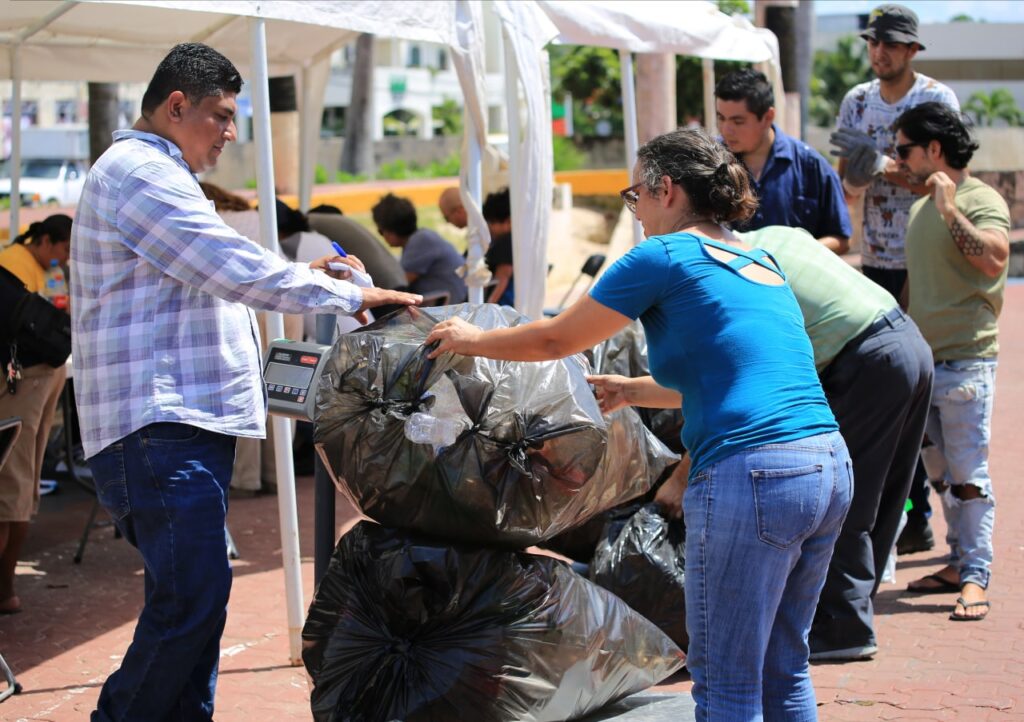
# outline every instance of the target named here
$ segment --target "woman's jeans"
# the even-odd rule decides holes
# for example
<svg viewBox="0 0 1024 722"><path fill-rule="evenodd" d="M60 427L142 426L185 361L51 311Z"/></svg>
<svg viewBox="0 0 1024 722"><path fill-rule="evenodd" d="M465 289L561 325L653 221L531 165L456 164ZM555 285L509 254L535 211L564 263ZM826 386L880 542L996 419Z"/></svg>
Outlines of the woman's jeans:
<svg viewBox="0 0 1024 722"><path fill-rule="evenodd" d="M684 499L686 531L686 612L690 642L687 665L691 673L698 720L784 720L788 722L817 719L815 697L808 670L808 635L834 546L852 497L852 463L841 435L835 432L785 443L767 445L735 454L692 475Z"/></svg>
<svg viewBox="0 0 1024 722"><path fill-rule="evenodd" d="M132 641L119 668L105 682L92 721L105 722L212 721L221 637L232 578L225 543L227 493L234 456L235 438L181 424L157 422L125 437L89 459L100 501L126 539L140 551L145 567L145 598Z"/></svg>
<svg viewBox="0 0 1024 722"><path fill-rule="evenodd" d="M935 364L935 377L926 431L945 461L943 479L949 486L941 493L942 505L947 525L947 542L951 549L950 563L959 569L961 584L972 582L984 588L988 587L993 556L993 540L995 501L988 465L988 457L997 362L994 357L941 362ZM976 499L961 500L952 493L953 487L966 484L975 485L982 494Z"/></svg>

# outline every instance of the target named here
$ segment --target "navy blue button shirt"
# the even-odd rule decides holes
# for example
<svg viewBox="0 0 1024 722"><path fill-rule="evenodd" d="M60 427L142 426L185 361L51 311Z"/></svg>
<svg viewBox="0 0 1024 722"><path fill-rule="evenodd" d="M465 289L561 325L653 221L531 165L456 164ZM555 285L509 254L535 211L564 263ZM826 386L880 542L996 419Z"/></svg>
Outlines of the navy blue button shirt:
<svg viewBox="0 0 1024 722"><path fill-rule="evenodd" d="M737 230L746 231L776 225L804 228L817 239L825 236L852 237L852 227L839 176L823 156L806 144L785 134L773 125L775 138L759 180L753 184L760 201L758 210L746 224L737 226Z"/></svg>

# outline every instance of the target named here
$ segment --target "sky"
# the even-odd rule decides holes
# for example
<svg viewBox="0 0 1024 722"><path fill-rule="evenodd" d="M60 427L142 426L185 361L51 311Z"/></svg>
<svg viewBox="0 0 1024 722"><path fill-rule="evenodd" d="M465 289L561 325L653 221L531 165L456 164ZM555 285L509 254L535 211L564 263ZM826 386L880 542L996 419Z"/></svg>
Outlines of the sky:
<svg viewBox="0 0 1024 722"><path fill-rule="evenodd" d="M1024 23L1024 3L1019 0L977 0L967 3L960 0L898 0L898 3L910 8L918 15L921 23L932 23L947 22L954 16L961 13L966 13L976 20L1005 23L1013 22ZM886 0L816 0L814 7L816 15L867 13L875 7L886 2Z"/></svg>

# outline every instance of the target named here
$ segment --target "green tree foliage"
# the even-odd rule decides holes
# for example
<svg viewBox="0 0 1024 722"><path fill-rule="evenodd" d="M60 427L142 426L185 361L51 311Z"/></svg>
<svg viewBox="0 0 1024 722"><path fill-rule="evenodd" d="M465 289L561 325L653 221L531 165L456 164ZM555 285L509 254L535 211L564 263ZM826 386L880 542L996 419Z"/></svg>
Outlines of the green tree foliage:
<svg viewBox="0 0 1024 722"><path fill-rule="evenodd" d="M1007 90L1003 88L998 88L989 93L978 91L972 94L965 105L964 110L971 115L977 125L990 127L994 125L996 121L1003 121L1010 126L1017 126L1024 125L1024 113L1017 106L1013 95Z"/></svg>
<svg viewBox="0 0 1024 722"><path fill-rule="evenodd" d="M836 49L830 52L822 50L817 51L814 56L812 75L810 81L810 99L808 111L813 122L820 127L828 127L835 123L843 97L853 86L871 79L872 74L865 44L855 36L850 35L839 39Z"/></svg>
<svg viewBox="0 0 1024 722"><path fill-rule="evenodd" d="M552 138L553 154L553 166L555 171L565 171L581 169L584 165L586 160L586 154L576 147L572 139L560 136L555 136Z"/></svg>
<svg viewBox="0 0 1024 722"><path fill-rule="evenodd" d="M623 125L621 98L621 74L618 54L614 50L589 46L572 46L567 45L549 47L553 91L557 98L569 93L573 98L573 121L575 133L583 137L592 137L598 135L598 124L604 121L610 125L611 134L622 136Z"/></svg>
<svg viewBox="0 0 1024 722"><path fill-rule="evenodd" d="M457 136L463 133L463 116L462 107L454 100L450 98L445 98L441 105L432 108L432 116L436 134L447 136Z"/></svg>

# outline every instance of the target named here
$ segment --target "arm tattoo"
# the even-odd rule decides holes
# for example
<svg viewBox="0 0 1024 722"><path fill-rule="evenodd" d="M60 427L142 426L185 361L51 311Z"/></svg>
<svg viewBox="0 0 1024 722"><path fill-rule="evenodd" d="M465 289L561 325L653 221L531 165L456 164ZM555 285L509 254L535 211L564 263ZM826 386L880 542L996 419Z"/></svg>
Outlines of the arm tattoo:
<svg viewBox="0 0 1024 722"><path fill-rule="evenodd" d="M960 218L954 216L949 228L954 241L961 253L965 256L982 256L984 249L984 242L979 231L968 222L962 223Z"/></svg>

